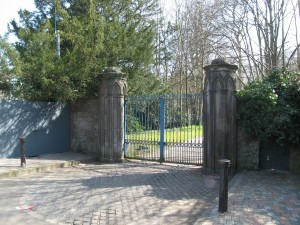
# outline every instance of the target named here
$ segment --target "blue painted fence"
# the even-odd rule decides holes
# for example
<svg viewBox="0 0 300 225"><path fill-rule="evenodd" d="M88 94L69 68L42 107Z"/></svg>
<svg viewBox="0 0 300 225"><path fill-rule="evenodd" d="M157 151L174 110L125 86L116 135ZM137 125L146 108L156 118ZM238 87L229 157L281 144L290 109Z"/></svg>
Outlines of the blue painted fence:
<svg viewBox="0 0 300 225"><path fill-rule="evenodd" d="M0 100L0 157L4 158L15 157L20 157L20 144L19 137L26 137L26 156L35 156L39 155L66 152L71 150L71 112L69 104L41 102L34 102L15 100Z"/></svg>

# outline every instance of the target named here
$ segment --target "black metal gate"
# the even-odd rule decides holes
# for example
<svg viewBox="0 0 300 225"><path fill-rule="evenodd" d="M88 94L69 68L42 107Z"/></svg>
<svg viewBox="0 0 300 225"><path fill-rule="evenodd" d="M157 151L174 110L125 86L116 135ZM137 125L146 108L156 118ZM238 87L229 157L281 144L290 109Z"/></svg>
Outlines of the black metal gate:
<svg viewBox="0 0 300 225"><path fill-rule="evenodd" d="M188 164L201 165L203 160L202 133L202 94L181 94L179 95L166 95L162 96L156 95L130 96L125 99L125 157L138 159Z"/></svg>

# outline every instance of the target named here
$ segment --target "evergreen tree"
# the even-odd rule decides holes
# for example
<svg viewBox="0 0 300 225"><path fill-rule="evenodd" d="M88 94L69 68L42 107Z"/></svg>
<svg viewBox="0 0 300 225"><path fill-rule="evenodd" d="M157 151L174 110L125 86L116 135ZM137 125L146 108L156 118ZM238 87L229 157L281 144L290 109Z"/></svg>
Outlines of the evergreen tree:
<svg viewBox="0 0 300 225"><path fill-rule="evenodd" d="M154 63L154 39L156 26L154 16L158 11L157 0L151 0L50 0L35 0L37 10L33 12L24 10L19 12L21 23L11 22L11 31L20 39L15 44L22 63L20 81L22 93L21 97L34 100L54 101L58 100L63 101L73 100L85 96L95 95L97 87L97 77L105 66L120 66L128 77L130 91L134 93L148 92L158 87L159 81L151 72L150 65ZM60 38L60 56L56 53L57 34Z"/></svg>
<svg viewBox="0 0 300 225"><path fill-rule="evenodd" d="M9 43L8 43L6 39L0 36L0 97L7 96L8 96L13 93L13 88L12 83L16 80L16 76L19 72L19 64L18 55L16 51L13 46Z"/></svg>

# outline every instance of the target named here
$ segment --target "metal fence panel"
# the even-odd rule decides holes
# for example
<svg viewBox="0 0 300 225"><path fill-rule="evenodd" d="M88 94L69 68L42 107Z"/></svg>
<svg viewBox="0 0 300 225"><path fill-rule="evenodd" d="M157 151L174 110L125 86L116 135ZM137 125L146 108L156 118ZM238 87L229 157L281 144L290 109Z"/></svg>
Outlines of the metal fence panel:
<svg viewBox="0 0 300 225"><path fill-rule="evenodd" d="M127 97L125 101L125 157L130 158L179 163L201 165L203 157L202 138L202 94L182 94L180 95L166 95L162 96L156 95L132 96Z"/></svg>

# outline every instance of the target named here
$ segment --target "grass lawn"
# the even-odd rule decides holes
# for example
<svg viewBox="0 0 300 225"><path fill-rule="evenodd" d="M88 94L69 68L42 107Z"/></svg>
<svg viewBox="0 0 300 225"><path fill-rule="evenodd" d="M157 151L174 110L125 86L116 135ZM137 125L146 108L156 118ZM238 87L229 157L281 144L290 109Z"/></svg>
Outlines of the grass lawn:
<svg viewBox="0 0 300 225"><path fill-rule="evenodd" d="M164 141L167 142L185 142L191 139L202 136L203 132L202 127L201 125L192 125L190 126L182 127L178 128L166 129L164 135ZM136 140L155 141L159 141L160 139L160 131L158 130L152 130L148 131L144 131L133 133L126 135L126 139L129 140Z"/></svg>

